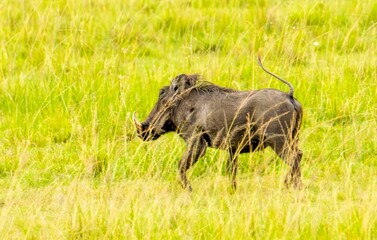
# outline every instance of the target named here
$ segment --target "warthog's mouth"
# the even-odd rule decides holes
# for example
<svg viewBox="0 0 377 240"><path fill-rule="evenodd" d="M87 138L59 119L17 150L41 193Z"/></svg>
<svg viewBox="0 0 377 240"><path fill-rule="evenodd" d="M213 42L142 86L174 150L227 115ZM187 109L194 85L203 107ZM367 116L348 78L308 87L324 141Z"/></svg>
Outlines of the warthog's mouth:
<svg viewBox="0 0 377 240"><path fill-rule="evenodd" d="M144 141L147 141L154 140L158 139L162 134L160 134L156 133L154 129L147 129L145 130L140 132L136 132L139 133L136 135Z"/></svg>

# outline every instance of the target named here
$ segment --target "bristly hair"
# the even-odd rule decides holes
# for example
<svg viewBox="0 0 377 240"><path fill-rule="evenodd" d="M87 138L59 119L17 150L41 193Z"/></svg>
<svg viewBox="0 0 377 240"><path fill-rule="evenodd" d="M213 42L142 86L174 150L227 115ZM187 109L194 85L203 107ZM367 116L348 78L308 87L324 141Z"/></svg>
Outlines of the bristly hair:
<svg viewBox="0 0 377 240"><path fill-rule="evenodd" d="M197 74L191 74L193 75L188 75L188 78L193 81L196 82L194 89L198 92L201 93L213 92L217 93L224 92L230 93L228 92L236 92L236 90L219 86L212 83L203 79L201 75Z"/></svg>
<svg viewBox="0 0 377 240"><path fill-rule="evenodd" d="M198 82L195 89L200 93L212 92L219 93L224 92L228 93L232 92L236 92L236 90L229 88L227 88L219 86L207 81L201 81L199 82Z"/></svg>

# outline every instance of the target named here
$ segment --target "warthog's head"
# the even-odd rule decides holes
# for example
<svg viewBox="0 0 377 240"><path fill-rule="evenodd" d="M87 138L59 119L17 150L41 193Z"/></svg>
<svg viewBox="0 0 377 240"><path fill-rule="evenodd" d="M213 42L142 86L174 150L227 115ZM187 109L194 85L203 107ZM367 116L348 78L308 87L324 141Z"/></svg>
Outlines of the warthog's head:
<svg viewBox="0 0 377 240"><path fill-rule="evenodd" d="M174 78L170 85L171 86L166 86L160 89L157 103L155 105L145 121L141 122L138 121L135 116L135 112L133 115L133 119L135 127L136 127L138 136L144 141L154 140L158 138L166 132L175 131L176 127L173 121L174 115L174 110L179 103L184 97L185 93L194 87L199 76L200 75L187 75L183 74Z"/></svg>

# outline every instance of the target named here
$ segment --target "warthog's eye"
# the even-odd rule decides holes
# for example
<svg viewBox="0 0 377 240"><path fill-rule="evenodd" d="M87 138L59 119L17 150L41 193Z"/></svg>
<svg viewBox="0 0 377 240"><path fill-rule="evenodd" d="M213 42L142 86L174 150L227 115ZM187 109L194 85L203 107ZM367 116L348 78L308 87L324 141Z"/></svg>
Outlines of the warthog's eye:
<svg viewBox="0 0 377 240"><path fill-rule="evenodd" d="M161 96L165 93L165 89L161 89L159 95Z"/></svg>
<svg viewBox="0 0 377 240"><path fill-rule="evenodd" d="M175 86L173 90L176 91L178 90L178 86Z"/></svg>

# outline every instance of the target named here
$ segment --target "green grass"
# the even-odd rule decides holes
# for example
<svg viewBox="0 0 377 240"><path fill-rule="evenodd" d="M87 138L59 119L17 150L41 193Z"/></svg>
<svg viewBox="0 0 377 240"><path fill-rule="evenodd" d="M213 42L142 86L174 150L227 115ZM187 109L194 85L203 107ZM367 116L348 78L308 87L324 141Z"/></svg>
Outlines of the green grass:
<svg viewBox="0 0 377 240"><path fill-rule="evenodd" d="M120 1L87 0L81 1L5 0L0 3L0 234L3 239L233 239L374 239L377 235L377 97L377 3L371 0L328 1L314 0L297 1L237 0ZM216 84L241 90L271 87L289 91L284 85L264 73L256 64L257 53L263 56L265 66L295 85L295 95L305 108L300 145L304 153L302 164L304 186L302 190L284 189L283 180L288 168L269 150L240 157L239 189L234 193L228 191L229 181L224 171L226 152L211 149L188 174L194 189L191 194L180 188L177 176L178 161L185 147L184 143L176 134L168 134L153 142L144 143L136 137L130 116L135 110L141 120L146 117L156 101L159 88L181 73L198 73Z"/></svg>

